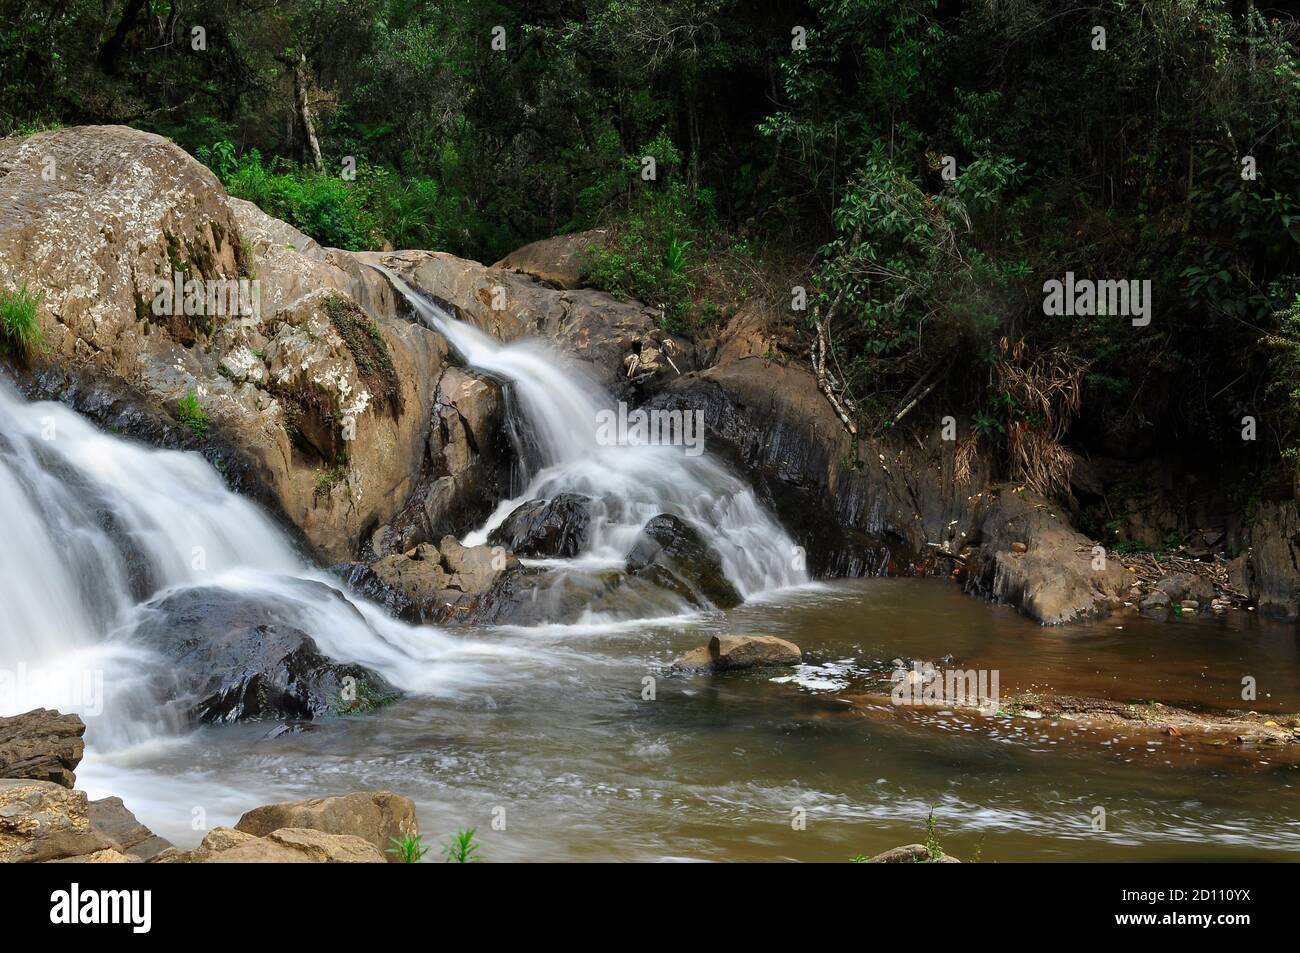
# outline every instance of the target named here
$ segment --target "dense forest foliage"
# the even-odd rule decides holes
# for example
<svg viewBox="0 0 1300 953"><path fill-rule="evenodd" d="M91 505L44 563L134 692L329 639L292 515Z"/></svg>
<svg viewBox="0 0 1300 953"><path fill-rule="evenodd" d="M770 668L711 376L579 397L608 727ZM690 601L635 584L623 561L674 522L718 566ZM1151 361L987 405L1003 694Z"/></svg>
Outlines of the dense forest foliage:
<svg viewBox="0 0 1300 953"><path fill-rule="evenodd" d="M973 435L1043 486L1069 478L1060 442L1125 456L1187 446L1281 477L1300 443L1300 33L1292 14L1259 0L1078 3L1067 0L445 0L0 0L0 135L91 122L125 123L167 135L208 163L230 189L332 246L434 248L490 262L527 241L603 225L609 238L588 264L592 283L658 305L669 329L705 338L745 301L763 301L792 360L812 356L861 434L953 411ZM1043 282L1069 272L1085 278L1152 282L1152 321L1139 327L1125 314L1045 315ZM1259 439L1242 449L1243 416L1258 419Z"/></svg>

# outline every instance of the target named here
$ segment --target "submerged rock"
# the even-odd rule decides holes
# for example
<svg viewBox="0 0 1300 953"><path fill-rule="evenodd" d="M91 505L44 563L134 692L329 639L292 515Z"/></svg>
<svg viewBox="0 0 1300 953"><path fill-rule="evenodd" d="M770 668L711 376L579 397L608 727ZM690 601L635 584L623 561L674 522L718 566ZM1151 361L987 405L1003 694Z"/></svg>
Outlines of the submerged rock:
<svg viewBox="0 0 1300 953"><path fill-rule="evenodd" d="M84 754L83 737L86 727L80 716L47 709L36 709L16 716L0 718L0 778L23 778L47 781L71 788L75 785L75 770Z"/></svg>
<svg viewBox="0 0 1300 953"><path fill-rule="evenodd" d="M626 560L626 569L629 574L652 582L677 593L693 605L730 609L744 601L723 570L719 553L705 541L694 527L678 517L668 514L660 514L647 522Z"/></svg>
<svg viewBox="0 0 1300 953"><path fill-rule="evenodd" d="M269 595L246 596L212 586L179 590L150 605L136 632L136 639L172 661L167 695L192 720L221 723L269 718L311 720L329 715L358 713L395 699L400 694L384 677L362 665L336 662L322 654L313 637L297 625L310 625L301 603ZM307 603L334 600L347 604L340 592L318 582L293 580ZM346 606L364 626L364 618L352 606Z"/></svg>
<svg viewBox="0 0 1300 953"><path fill-rule="evenodd" d="M562 493L549 500L538 499L525 502L515 509L489 536L489 544L502 546L519 556L547 558L573 558L585 547L591 518L589 497L573 493Z"/></svg>

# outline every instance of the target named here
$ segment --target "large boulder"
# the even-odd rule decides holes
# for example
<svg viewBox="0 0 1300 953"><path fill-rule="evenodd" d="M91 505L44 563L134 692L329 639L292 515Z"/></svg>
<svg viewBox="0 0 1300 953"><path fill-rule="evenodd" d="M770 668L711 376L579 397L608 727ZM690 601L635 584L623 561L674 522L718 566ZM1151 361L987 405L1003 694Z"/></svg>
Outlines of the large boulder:
<svg viewBox="0 0 1300 953"><path fill-rule="evenodd" d="M1247 579L1251 595L1262 613L1294 620L1300 613L1300 505L1294 500L1262 502L1255 507L1250 533L1249 573Z"/></svg>
<svg viewBox="0 0 1300 953"><path fill-rule="evenodd" d="M86 727L80 716L47 709L36 709L16 716L0 718L0 778L27 778L53 782L71 789L75 784L75 769L84 754L83 737Z"/></svg>
<svg viewBox="0 0 1300 953"><path fill-rule="evenodd" d="M547 284L564 289L574 289L581 286L584 273L588 266L590 252L601 244L607 234L603 228L558 236L530 243L512 252L493 266L531 276Z"/></svg>
<svg viewBox="0 0 1300 953"><path fill-rule="evenodd" d="M562 493L549 500L538 499L527 501L515 509L489 536L489 544L502 546L519 556L547 558L573 558L586 546L591 516L589 497L573 493Z"/></svg>
<svg viewBox="0 0 1300 953"><path fill-rule="evenodd" d="M447 346L441 336L397 316L391 292L358 279L363 267L344 252L329 251L250 204L229 198L211 172L167 139L121 126L87 126L0 140L0 291L23 287L42 296L39 317L48 348L36 356L21 382L32 395L61 398L71 390L124 390L138 404L142 438L156 441L160 416L172 423L161 435L167 444L226 452L238 459L227 470L253 481L327 559L349 558L364 532L388 521L401 508L422 466L423 443ZM202 293L202 308L170 308L161 288L177 274L200 292L245 287L248 315L211 307ZM178 404L190 394L198 401L209 427L179 425Z"/></svg>
<svg viewBox="0 0 1300 953"><path fill-rule="evenodd" d="M332 600L364 625L363 617L335 589L318 582L294 580L302 601L265 595L245 597L223 588L199 587L178 590L150 604L135 631L136 639L171 661L163 687L171 702L191 720L221 723L265 719L309 720L331 715L365 711L397 697L398 691L381 675L361 665L337 662L323 655L312 637L299 626L310 624L300 606Z"/></svg>
<svg viewBox="0 0 1300 953"><path fill-rule="evenodd" d="M265 837L254 837L234 843L229 840L214 841L214 845L226 848L218 850L204 848L187 856L164 858L169 862L183 861L209 863L385 863L388 859L381 850L362 838L346 834L333 834L305 828L286 828L269 832Z"/></svg>
<svg viewBox="0 0 1300 953"><path fill-rule="evenodd" d="M386 790L265 805L246 812L235 825L235 830L254 837L264 837L283 828L304 828L323 833L358 837L386 852L394 839L417 835L418 829L414 803L408 798Z"/></svg>
<svg viewBox="0 0 1300 953"><path fill-rule="evenodd" d="M1046 626L1108 616L1111 609L1121 605L1132 581L1118 559L1107 558L1096 543L1074 530L1053 504L1023 487L1000 485L983 494L978 536L972 537L979 547L966 567L964 584L968 592L1011 604L1027 616Z"/></svg>
<svg viewBox="0 0 1300 953"><path fill-rule="evenodd" d="M92 827L86 794L50 781L22 779L0 779L0 862L46 862L65 858L89 856L103 850L116 849L118 845Z"/></svg>
<svg viewBox="0 0 1300 953"><path fill-rule="evenodd" d="M722 566L720 554L704 540L694 526L671 514L659 514L646 523L626 559L626 571L630 574L675 592L693 605L727 609L735 607L743 601L741 595L727 578Z"/></svg>

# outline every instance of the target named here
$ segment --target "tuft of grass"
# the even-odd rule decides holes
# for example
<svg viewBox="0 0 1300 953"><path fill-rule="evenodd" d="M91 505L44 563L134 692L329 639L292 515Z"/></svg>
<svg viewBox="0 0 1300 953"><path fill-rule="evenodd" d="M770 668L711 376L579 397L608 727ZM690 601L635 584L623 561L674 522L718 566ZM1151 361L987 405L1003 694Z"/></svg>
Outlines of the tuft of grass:
<svg viewBox="0 0 1300 953"><path fill-rule="evenodd" d="M346 481L348 472L345 464L338 464L334 466L317 472L314 495L314 500L318 501L322 498L328 498L334 487Z"/></svg>
<svg viewBox="0 0 1300 953"><path fill-rule="evenodd" d="M25 282L17 292L0 291L0 354L11 354L22 360L28 360L45 346L38 312L43 293L32 293Z"/></svg>
<svg viewBox="0 0 1300 953"><path fill-rule="evenodd" d="M442 852L447 862L452 863L480 863L482 859L478 854L480 848L475 839L475 829L471 828L453 835L443 846Z"/></svg>
<svg viewBox="0 0 1300 953"><path fill-rule="evenodd" d="M431 848L422 844L422 835L418 834L414 835L405 835L400 838L391 838L391 845L385 852L399 857L402 863L419 863Z"/></svg>
<svg viewBox="0 0 1300 953"><path fill-rule="evenodd" d="M186 395L178 402L176 415L176 419L182 424L188 427L195 436L201 439L206 438L209 428L209 419L199 402L193 391L187 391Z"/></svg>

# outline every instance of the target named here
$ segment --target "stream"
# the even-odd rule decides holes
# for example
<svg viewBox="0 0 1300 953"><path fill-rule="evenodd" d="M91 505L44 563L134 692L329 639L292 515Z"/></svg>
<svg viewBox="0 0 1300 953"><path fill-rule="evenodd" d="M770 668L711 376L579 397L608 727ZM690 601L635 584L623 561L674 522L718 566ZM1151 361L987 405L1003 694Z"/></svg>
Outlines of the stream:
<svg viewBox="0 0 1300 953"><path fill-rule="evenodd" d="M931 809L945 850L960 858L992 860L1300 860L1300 819L1294 809L1300 772L1292 761L1222 756L1153 738L1117 742L1021 719L979 719L973 726L935 711L866 718L847 701L859 678L840 690L814 691L758 673L664 677L662 668L683 651L724 630L792 638L816 663L849 660L865 672L901 653L930 658L952 651L964 664L1001 666L1002 692L1044 684L1063 690L1234 706L1236 683L1208 672L1262 672L1259 707L1300 708L1294 633L1289 625L1259 622L1247 613L1166 623L1131 616L1063 629L1043 629L1010 610L971 599L943 580L874 579L804 587L721 614L639 623L479 631L474 637L511 651L480 665L481 685L442 697L410 697L368 716L336 720L308 732L269 739L267 724L201 728L186 736L88 756L77 774L91 795L120 794L147 825L179 844L193 844L192 811L202 807L208 826L231 823L254 804L368 788L390 788L415 798L423 830L436 836L475 826L489 860L766 860L839 861L922 840ZM1107 811L1107 833L1093 832L1091 811L1100 804ZM656 675L656 700L642 701L643 677ZM806 829L793 831L791 810L806 808ZM504 808L505 831L491 828Z"/></svg>

